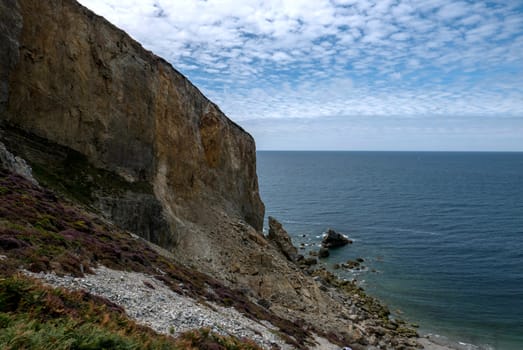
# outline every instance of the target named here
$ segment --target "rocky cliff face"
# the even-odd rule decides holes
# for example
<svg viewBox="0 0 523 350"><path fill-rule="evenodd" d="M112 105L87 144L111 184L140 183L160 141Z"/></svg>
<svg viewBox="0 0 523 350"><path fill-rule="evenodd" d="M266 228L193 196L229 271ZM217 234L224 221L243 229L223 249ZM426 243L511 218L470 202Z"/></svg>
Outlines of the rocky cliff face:
<svg viewBox="0 0 523 350"><path fill-rule="evenodd" d="M15 0L2 0L0 3L0 83L0 114L5 108L7 103L8 93L8 81L9 73L19 59L18 39L22 26L22 19L20 15L18 4Z"/></svg>
<svg viewBox="0 0 523 350"><path fill-rule="evenodd" d="M41 144L35 143L35 137L77 152L94 168L112 172L117 179L132 185L114 196L102 191L94 192L93 205L110 216L118 223L146 237L171 247L187 238L190 225L214 220L211 213L219 212L248 223L258 230L262 228L264 208L259 197L255 165L255 147L252 137L230 120L192 84L166 62L147 51L125 33L72 0L18 0L2 0L0 4L1 28L0 112L4 125L3 140L14 150L36 165L49 170L48 155L41 155ZM68 167L69 151L60 150L51 155L54 165L59 164L73 176L78 167ZM135 190L132 184L150 184L150 190ZM92 174L84 174L88 182Z"/></svg>
<svg viewBox="0 0 523 350"><path fill-rule="evenodd" d="M255 150L253 138L231 121L190 82L167 63L144 49L123 32L72 0L0 0L0 142L6 146L6 159L14 165L18 156L28 161L39 183L64 193L84 205L84 209L103 213L119 226L171 250L178 261L210 274L225 285L240 289L242 296L258 303L280 318L295 321L299 329L312 327L337 344L358 343L366 345L369 334L386 333L383 327L398 327L389 324L381 308L372 308L357 288L348 282L335 282L347 292L339 295L326 271L322 271L313 279L293 261L295 252L283 230L269 243L261 233L264 209L259 197L255 165ZM281 327L288 337L290 330L286 322ZM282 253L282 248L291 253L288 260ZM235 296L219 298L237 302ZM397 341L395 332L386 341ZM117 252L125 250L111 243ZM376 337L370 344L377 345Z"/></svg>

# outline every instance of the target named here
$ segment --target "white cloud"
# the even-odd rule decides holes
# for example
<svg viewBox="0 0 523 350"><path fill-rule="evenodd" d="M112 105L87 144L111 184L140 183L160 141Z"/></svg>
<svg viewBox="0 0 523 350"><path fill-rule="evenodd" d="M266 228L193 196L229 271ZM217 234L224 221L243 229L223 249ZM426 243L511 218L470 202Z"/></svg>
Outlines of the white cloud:
<svg viewBox="0 0 523 350"><path fill-rule="evenodd" d="M452 20L458 17L461 17L469 13L469 5L464 2L453 2L443 5L438 11L438 16L445 20Z"/></svg>
<svg viewBox="0 0 523 350"><path fill-rule="evenodd" d="M503 1L484 2L440 0L386 0L381 1L359 0L169 0L79 0L85 5L128 32L148 49L165 58L197 84L234 119L246 121L253 117L278 118L331 118L347 115L385 116L392 115L422 116L431 115L470 115L523 117L523 92L520 86L523 78L523 10L520 5Z"/></svg>

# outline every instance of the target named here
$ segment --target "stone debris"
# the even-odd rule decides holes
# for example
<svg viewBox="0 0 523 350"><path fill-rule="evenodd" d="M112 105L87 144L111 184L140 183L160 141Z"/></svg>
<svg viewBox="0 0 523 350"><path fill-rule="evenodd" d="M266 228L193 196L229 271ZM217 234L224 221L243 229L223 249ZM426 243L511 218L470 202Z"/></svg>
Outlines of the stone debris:
<svg viewBox="0 0 523 350"><path fill-rule="evenodd" d="M88 274L82 278L77 278L70 276L59 276L53 273L34 273L23 271L28 275L42 280L51 286L77 290L83 289L94 295L102 296L123 307L129 317L141 324L149 327L158 332L175 336L183 332L204 327L208 328L219 334L251 339L264 348L270 348L276 345L283 349L293 349L276 335L277 331L273 326L266 322L258 322L251 320L234 309L223 307L213 303L201 304L188 297L177 294L171 290L161 282L150 276L141 273L118 271L103 267L95 269L95 274Z"/></svg>
<svg viewBox="0 0 523 350"><path fill-rule="evenodd" d="M0 143L0 166L6 169L22 176L37 186L38 184L37 180L33 177L31 168L25 160L11 153L1 141Z"/></svg>

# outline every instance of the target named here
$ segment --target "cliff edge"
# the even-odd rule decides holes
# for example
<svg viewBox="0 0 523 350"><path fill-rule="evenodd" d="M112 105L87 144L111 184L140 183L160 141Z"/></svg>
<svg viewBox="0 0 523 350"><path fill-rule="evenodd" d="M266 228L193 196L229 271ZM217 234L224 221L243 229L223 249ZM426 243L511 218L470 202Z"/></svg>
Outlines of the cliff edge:
<svg viewBox="0 0 523 350"><path fill-rule="evenodd" d="M117 197L101 193L93 198L94 205L126 228L170 248L186 239L189 225L209 221L209 213L222 212L233 218L243 220L257 230L262 228L264 207L259 197L255 164L255 147L253 138L228 118L192 84L169 64L143 48L125 33L74 1L3 0L0 4L2 21L0 57L2 64L0 98L1 118L5 123L4 138L9 146L33 163L48 168L50 162L40 154L42 147L35 143L35 136L76 151L96 168L114 172L119 179L132 184L150 184L150 190L123 191ZM142 219L128 220L137 213L142 213ZM155 217L153 222L140 222L148 217ZM71 177L78 167L70 167ZM58 161L63 150L58 151Z"/></svg>
<svg viewBox="0 0 523 350"><path fill-rule="evenodd" d="M11 159L24 159L31 167L33 176L40 185L81 204L82 209L113 223L120 229L134 233L168 250L171 258L188 271L187 280L195 279L202 272L212 276L213 280L195 281L203 294L212 284L219 290L233 287L236 292L217 296L222 303L233 303L257 320L272 318L282 325L277 327L289 336L294 348L325 347L313 339L310 329L331 344L351 344L355 350L368 345L384 348L413 349L415 332L388 317L388 310L352 283L338 280L325 270L303 270L294 260L294 253L287 258L281 252L282 244L269 243L261 232L265 210L258 193L254 139L230 120L192 84L169 64L143 48L125 33L72 0L0 0L0 141ZM139 252L143 247L125 245L121 250L117 241L110 248L108 258L117 253L119 268L126 270L135 259L140 265L138 272L153 266L141 258ZM15 233L11 221L0 221L0 226L7 238L5 250L26 249L27 245L16 243L26 229L17 222ZM79 236L90 240L90 235L69 235L65 225L47 225L50 218L41 215L35 218L34 229L44 225L53 237L68 236L78 249ZM33 205L46 209L48 205L38 204L38 188L31 184L29 194L19 193L14 202L31 202L31 192L35 199ZM35 271L56 271L48 257ZM102 246L113 238L108 233L100 237ZM163 265L176 270L174 264L158 258ZM282 233L284 248L294 251ZM70 223L80 230L84 227L74 220ZM78 253L67 250L61 258ZM74 259L73 266L88 266ZM36 253L30 256L38 260L42 254ZM14 265L19 254L12 254ZM23 215L35 214L29 209Z"/></svg>

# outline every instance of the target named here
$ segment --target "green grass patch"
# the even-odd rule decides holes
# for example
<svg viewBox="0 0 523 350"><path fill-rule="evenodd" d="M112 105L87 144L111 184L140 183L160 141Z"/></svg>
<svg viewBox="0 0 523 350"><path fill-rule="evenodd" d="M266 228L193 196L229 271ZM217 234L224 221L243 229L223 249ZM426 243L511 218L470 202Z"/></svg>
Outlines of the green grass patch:
<svg viewBox="0 0 523 350"><path fill-rule="evenodd" d="M306 325L282 318L249 300L244 292L228 288L214 278L171 261L161 256L143 241L132 237L128 234L69 203L63 201L52 192L33 185L21 177L0 169L0 185L9 188L9 193L3 196L0 202L0 215L3 219L0 223L0 254L5 255L0 271L0 277L13 275L21 266L33 272L52 271L58 274L67 274L78 276L89 273L100 264L113 269L147 273L162 281L174 291L200 300L211 301L224 306L233 307L251 319L268 321L278 328L288 342L298 347L304 347L311 341L311 332Z"/></svg>
<svg viewBox="0 0 523 350"><path fill-rule="evenodd" d="M86 156L79 152L67 147L60 145L16 127L5 124L1 126L3 130L3 141L9 149L26 160L33 170L33 175L39 183L62 194L69 199L85 205L92 205L96 195L116 196L129 191L139 193L153 194L152 185L146 181L129 182L114 172L99 168L90 163ZM0 189L0 195L5 190Z"/></svg>
<svg viewBox="0 0 523 350"><path fill-rule="evenodd" d="M80 350L110 349L132 350L137 349L155 350L174 349L257 350L261 348L251 341L217 335L206 329L196 330L185 333L177 338L159 334L146 327L141 326L129 319L120 307L105 299L80 291L72 292L64 289L47 287L32 279L19 275L0 279L0 348L7 350L34 349Z"/></svg>

